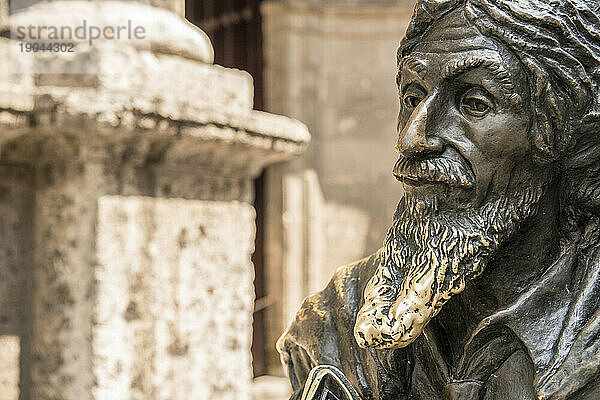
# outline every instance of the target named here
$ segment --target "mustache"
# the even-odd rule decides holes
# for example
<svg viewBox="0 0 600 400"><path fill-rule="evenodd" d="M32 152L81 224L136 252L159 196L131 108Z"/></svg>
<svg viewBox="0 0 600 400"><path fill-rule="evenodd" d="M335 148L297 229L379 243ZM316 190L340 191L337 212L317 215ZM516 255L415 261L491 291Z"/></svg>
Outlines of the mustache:
<svg viewBox="0 0 600 400"><path fill-rule="evenodd" d="M393 169L393 174L397 180L402 181L409 180L418 183L426 183L431 182L442 183L452 187L460 187L468 189L474 188L475 178L471 169L465 161L452 159L447 157L442 157L423 159L406 158L401 156L396 162Z"/></svg>

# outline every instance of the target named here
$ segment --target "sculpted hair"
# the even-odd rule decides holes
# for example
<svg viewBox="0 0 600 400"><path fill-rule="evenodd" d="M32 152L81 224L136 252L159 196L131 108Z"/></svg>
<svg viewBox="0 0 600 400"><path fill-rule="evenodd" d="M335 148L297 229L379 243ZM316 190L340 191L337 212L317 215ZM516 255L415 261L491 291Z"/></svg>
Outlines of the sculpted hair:
<svg viewBox="0 0 600 400"><path fill-rule="evenodd" d="M567 229L575 229L587 220L600 215L600 37L600 0L421 0L416 4L413 17L398 51L399 66L432 24L450 11L463 7L466 16L484 35L495 39L507 46L519 59L527 72L535 120L530 133L530 137L535 156L540 163L550 164L556 169L561 189L561 209Z"/></svg>

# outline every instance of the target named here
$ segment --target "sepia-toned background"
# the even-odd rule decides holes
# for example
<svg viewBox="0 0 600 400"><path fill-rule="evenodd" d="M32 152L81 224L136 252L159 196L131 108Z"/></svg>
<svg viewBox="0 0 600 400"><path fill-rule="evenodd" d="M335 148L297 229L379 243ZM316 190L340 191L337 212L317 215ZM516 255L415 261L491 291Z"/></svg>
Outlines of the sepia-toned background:
<svg viewBox="0 0 600 400"><path fill-rule="evenodd" d="M400 194L400 187L391 175L395 154L397 100L395 52L414 6L414 0L300 0L278 1L243 0L61 1L44 2L0 0L0 373L0 400L235 399L285 399L290 391L274 345L306 295L322 289L336 268L374 252L381 244ZM18 26L76 26L85 19L87 24L102 27L132 23L145 28L144 40L103 40L73 39L75 53L24 51L15 33Z"/></svg>

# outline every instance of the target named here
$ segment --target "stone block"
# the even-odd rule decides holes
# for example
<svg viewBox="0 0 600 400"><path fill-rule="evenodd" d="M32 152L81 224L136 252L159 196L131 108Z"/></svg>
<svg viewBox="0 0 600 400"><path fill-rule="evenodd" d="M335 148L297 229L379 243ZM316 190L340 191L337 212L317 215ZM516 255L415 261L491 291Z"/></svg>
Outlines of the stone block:
<svg viewBox="0 0 600 400"><path fill-rule="evenodd" d="M19 336L13 335L0 335L0 353L2 356L0 359L0 400L19 400L19 368L21 349Z"/></svg>
<svg viewBox="0 0 600 400"><path fill-rule="evenodd" d="M248 399L247 389L251 381L250 350L253 299L253 270L249 257L253 251L254 211L250 205L237 202L225 203L176 199L161 199L108 196L100 199L98 213L98 267L95 272L96 286L96 324L93 330L94 368L97 384L93 394L96 400L129 399Z"/></svg>

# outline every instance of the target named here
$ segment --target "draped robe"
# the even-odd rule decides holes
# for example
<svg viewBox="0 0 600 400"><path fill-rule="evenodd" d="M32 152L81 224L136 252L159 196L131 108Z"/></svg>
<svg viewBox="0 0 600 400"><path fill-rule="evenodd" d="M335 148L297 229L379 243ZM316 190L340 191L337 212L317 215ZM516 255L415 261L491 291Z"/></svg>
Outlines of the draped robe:
<svg viewBox="0 0 600 400"><path fill-rule="evenodd" d="M517 400L539 399L600 400L600 256L593 251L586 263L580 262L575 245L562 251L557 260L510 305L484 318L468 336L460 354L449 355L446 328L442 322L450 308L454 314L461 306L449 307L449 302L428 325L422 335L406 348L390 350L363 349L357 345L353 333L357 313L363 303L363 290L381 261L381 250L369 257L339 269L323 291L306 298L294 321L277 343L294 391L291 399L299 399L309 372L315 365L332 365L340 369L364 400L454 400ZM458 303L460 294L449 301Z"/></svg>

